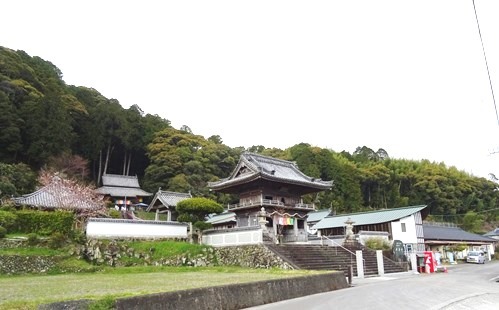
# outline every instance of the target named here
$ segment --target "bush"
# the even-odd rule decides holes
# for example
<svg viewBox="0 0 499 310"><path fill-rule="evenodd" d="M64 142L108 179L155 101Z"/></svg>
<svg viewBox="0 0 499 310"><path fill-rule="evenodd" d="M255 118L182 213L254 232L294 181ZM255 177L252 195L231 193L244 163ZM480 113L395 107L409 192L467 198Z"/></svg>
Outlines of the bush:
<svg viewBox="0 0 499 310"><path fill-rule="evenodd" d="M369 249L376 250L389 250L391 247L389 242L385 239L378 237L373 237L366 239L365 244Z"/></svg>
<svg viewBox="0 0 499 310"><path fill-rule="evenodd" d="M113 208L112 208L108 210L108 215L112 218L121 218L121 212Z"/></svg>
<svg viewBox="0 0 499 310"><path fill-rule="evenodd" d="M37 234L35 233L31 233L27 235L27 241L28 245L33 246L38 245L40 241L40 240Z"/></svg>
<svg viewBox="0 0 499 310"><path fill-rule="evenodd" d="M4 238L6 236L7 232L7 231L4 227L0 226L0 238Z"/></svg>
<svg viewBox="0 0 499 310"><path fill-rule="evenodd" d="M62 248L66 245L67 241L67 236L59 232L54 232L50 237L48 245L51 249L58 249Z"/></svg>
<svg viewBox="0 0 499 310"><path fill-rule="evenodd" d="M2 226L6 229L10 231L13 226L15 225L17 217L13 212L5 211L0 210L0 226Z"/></svg>
<svg viewBox="0 0 499 310"><path fill-rule="evenodd" d="M16 210L15 206L11 203L5 203L4 201L4 204L0 205L0 210L2 211L6 211L11 212Z"/></svg>
<svg viewBox="0 0 499 310"><path fill-rule="evenodd" d="M82 245L86 243L86 237L85 233L79 230L75 230L77 231L73 231L71 235L71 238L75 243L80 244Z"/></svg>

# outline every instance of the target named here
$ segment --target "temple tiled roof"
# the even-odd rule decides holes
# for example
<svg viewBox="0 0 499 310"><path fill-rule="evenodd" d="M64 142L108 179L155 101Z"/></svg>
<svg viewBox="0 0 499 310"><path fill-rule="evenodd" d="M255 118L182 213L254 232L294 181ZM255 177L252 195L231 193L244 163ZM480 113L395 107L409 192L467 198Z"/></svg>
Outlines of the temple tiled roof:
<svg viewBox="0 0 499 310"><path fill-rule="evenodd" d="M54 180L49 184L32 193L18 197L12 198L12 199L16 205L23 205L53 209L61 208L68 209L94 209L99 208L103 205L95 200L85 198L81 195L67 187L55 177Z"/></svg>
<svg viewBox="0 0 499 310"><path fill-rule="evenodd" d="M209 182L208 186L214 190L219 190L237 185L251 182L260 179L297 185L320 190L330 189L333 185L333 181L324 181L320 179L310 177L301 172L297 166L296 163L248 152L243 152L236 167L229 177L215 182Z"/></svg>
<svg viewBox="0 0 499 310"><path fill-rule="evenodd" d="M435 226L427 224L423 224L423 229L425 242L430 241L438 241L471 242L484 242L488 243L493 242L498 241L495 239L465 231L463 229L456 227L449 227Z"/></svg>
<svg viewBox="0 0 499 310"><path fill-rule="evenodd" d="M139 188L130 188L116 187L104 186L97 189L96 190L97 193L114 197L125 197L146 196L151 196L152 194L143 190Z"/></svg>
<svg viewBox="0 0 499 310"><path fill-rule="evenodd" d="M191 193L183 193L167 191L163 191L160 189L155 195L151 202L146 211L150 211L158 209L167 209L171 207L176 207L177 203L181 201L192 197Z"/></svg>
<svg viewBox="0 0 499 310"><path fill-rule="evenodd" d="M350 218L354 223L353 226L376 224L390 222L398 220L407 217L424 209L427 205L422 205L418 206L414 206L399 208L381 210L357 213L345 214L325 217L312 227L314 229L323 229L343 227L347 224L344 223Z"/></svg>
<svg viewBox="0 0 499 310"><path fill-rule="evenodd" d="M140 187L137 176L113 175L115 174L105 174L103 175L102 176L102 182L103 186L119 187L123 187L140 188Z"/></svg>
<svg viewBox="0 0 499 310"><path fill-rule="evenodd" d="M141 189L138 180L137 176L129 176L108 174L104 174L102 177L103 186L95 190L97 193L114 197L128 197L147 196L151 196L152 194Z"/></svg>
<svg viewBox="0 0 499 310"><path fill-rule="evenodd" d="M214 225L219 224L229 223L232 222L236 222L236 214L233 212L223 212L225 213L217 214L213 215L206 220L207 223L210 223Z"/></svg>

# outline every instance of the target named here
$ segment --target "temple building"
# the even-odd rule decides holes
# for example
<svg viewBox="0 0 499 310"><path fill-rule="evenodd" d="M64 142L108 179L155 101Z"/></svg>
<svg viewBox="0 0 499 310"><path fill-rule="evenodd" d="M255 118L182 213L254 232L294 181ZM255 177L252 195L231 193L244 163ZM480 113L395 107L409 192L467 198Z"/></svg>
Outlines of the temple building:
<svg viewBox="0 0 499 310"><path fill-rule="evenodd" d="M265 224L267 237L277 242L307 242L307 214L316 209L314 203L304 203L303 195L317 193L331 188L334 181L326 181L308 176L301 172L294 162L268 157L253 153L245 152L241 156L237 165L229 177L207 184L212 191L239 195L238 203L227 206L227 211L235 213L235 228L252 227L261 225L262 213L266 219ZM234 216L229 219L234 222Z"/></svg>
<svg viewBox="0 0 499 310"><path fill-rule="evenodd" d="M131 176L108 174L104 174L102 177L102 181L103 185L95 190L95 192L104 196L104 200L113 203L116 207L124 210L139 204L142 204L145 197L153 196L152 194L141 189L138 180L137 176Z"/></svg>
<svg viewBox="0 0 499 310"><path fill-rule="evenodd" d="M177 217L176 207L177 203L183 200L187 199L192 198L191 193L183 193L167 191L164 191L160 188L155 195L146 210L148 212L155 212L156 214L155 219L156 221L160 220L160 214L166 214L166 221L176 221Z"/></svg>

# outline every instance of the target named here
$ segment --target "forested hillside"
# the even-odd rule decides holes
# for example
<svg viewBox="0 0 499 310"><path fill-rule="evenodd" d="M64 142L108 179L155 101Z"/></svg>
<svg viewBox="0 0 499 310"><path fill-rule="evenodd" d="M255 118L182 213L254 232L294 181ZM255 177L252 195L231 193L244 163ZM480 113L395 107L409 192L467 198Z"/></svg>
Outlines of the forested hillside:
<svg viewBox="0 0 499 310"><path fill-rule="evenodd" d="M358 148L351 153L347 151L338 152L313 146L304 143L292 146L285 150L255 146L246 149L224 145L221 136L204 137L194 134L186 125L179 129L173 128L168 120L157 115L145 114L140 109L140 102L125 110L116 99L107 99L95 89L81 86L66 85L59 69L51 62L0 46L0 196L6 197L28 193L36 187L36 176L41 169L52 169L98 186L102 173L137 175L144 189L155 193L160 186L163 190L190 191L196 196L204 196L216 199L221 203L233 202L235 197L212 193L206 186L207 182L227 177L235 166L242 151L251 151L296 162L301 170L309 176L335 181L332 190L307 197L323 208L331 208L337 213L425 204L429 205L432 220L457 222L469 230L483 232L489 228L481 223L494 223L498 218L498 197L497 184L484 178L479 178L440 163L390 158L388 152L382 149L375 151L366 146Z"/></svg>

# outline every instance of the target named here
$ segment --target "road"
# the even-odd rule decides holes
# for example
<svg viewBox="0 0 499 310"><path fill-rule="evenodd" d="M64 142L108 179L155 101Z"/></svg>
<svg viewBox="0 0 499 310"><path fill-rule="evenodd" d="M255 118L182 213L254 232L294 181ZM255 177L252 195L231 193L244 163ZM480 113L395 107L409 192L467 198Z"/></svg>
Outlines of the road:
<svg viewBox="0 0 499 310"><path fill-rule="evenodd" d="M363 309L373 310L378 309L388 310L413 309L432 309L436 310L465 309L499 309L499 262L493 261L484 265L470 264L449 265L447 273L421 274L416 274L412 272L385 275L385 276L360 279L354 278L350 288L293 299L256 307L248 308L254 310L270 310L283 309L290 310Z"/></svg>

